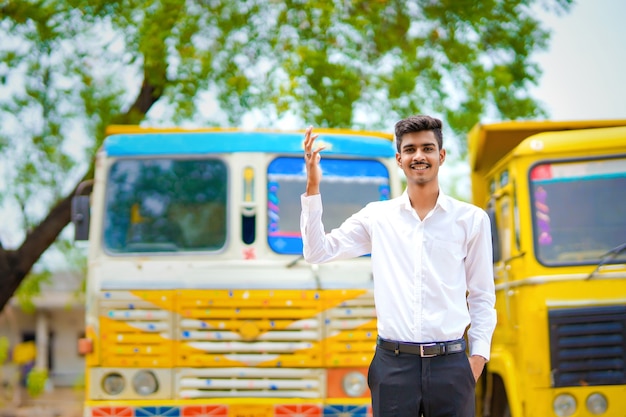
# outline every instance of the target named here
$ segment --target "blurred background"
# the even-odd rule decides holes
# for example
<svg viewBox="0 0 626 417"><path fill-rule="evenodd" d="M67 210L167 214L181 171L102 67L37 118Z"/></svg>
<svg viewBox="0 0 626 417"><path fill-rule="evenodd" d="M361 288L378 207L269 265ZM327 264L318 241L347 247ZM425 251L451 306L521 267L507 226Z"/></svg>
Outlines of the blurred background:
<svg viewBox="0 0 626 417"><path fill-rule="evenodd" d="M475 123L523 119L626 119L626 47L625 2L618 0L454 1L174 1L24 1L0 0L0 363L3 367L0 405L22 404L60 389L81 395L83 369L75 344L83 334L84 312L81 294L84 285L85 247L73 244L69 223L70 201L78 184L93 175L93 158L104 137L105 127L112 124L138 124L143 126L226 127L302 129L309 125L391 131L396 120L414 113L427 113L444 119L448 158L442 174L443 187L458 198L470 199L465 136ZM33 367L49 371L41 375L31 374L30 390L17 395L14 386L28 387L27 376Z"/></svg>

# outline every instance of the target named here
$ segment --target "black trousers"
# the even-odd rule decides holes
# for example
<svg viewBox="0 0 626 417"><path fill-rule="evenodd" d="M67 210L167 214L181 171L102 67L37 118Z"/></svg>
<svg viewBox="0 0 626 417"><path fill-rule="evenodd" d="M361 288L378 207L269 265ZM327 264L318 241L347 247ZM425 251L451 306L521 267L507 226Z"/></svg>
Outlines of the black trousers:
<svg viewBox="0 0 626 417"><path fill-rule="evenodd" d="M463 352L426 358L407 353L395 353L377 346L374 356L369 368L368 381L372 397L372 409L374 417L475 417L475 382L467 355Z"/></svg>

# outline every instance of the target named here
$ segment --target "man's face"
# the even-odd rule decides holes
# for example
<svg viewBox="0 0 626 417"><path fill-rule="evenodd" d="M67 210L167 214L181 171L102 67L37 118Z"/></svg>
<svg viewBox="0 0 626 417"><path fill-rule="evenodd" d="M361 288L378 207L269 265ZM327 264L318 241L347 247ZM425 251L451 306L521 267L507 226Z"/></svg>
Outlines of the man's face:
<svg viewBox="0 0 626 417"><path fill-rule="evenodd" d="M403 135L400 149L400 153L396 153L396 158L400 167L402 168L409 183L424 184L437 179L439 167L445 161L445 149L439 149L437 140L435 134L431 131L421 131L419 132L414 132Z"/></svg>

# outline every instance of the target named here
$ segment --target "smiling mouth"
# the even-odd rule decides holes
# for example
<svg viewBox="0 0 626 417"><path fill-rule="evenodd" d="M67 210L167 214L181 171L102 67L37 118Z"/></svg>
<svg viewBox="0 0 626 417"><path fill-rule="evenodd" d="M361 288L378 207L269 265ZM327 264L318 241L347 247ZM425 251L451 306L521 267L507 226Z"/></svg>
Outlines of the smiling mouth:
<svg viewBox="0 0 626 417"><path fill-rule="evenodd" d="M418 170L424 170L430 167L429 166L428 164L418 163L420 164L411 164L410 167L411 169Z"/></svg>

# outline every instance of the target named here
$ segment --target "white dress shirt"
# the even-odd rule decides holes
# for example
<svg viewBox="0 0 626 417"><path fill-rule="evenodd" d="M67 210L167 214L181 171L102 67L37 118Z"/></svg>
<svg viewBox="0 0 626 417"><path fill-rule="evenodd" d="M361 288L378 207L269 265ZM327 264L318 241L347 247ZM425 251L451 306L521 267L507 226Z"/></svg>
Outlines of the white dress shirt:
<svg viewBox="0 0 626 417"><path fill-rule="evenodd" d="M495 298L492 261L492 248L489 218L485 212L476 206L448 197L440 190L435 207L421 220L411 205L406 190L401 196L391 200L372 202L349 218L338 228L326 234L322 222L322 200L320 194L310 196L302 195L301 231L304 245L303 253L305 260L311 263L319 263L371 254L378 332L380 337L391 340L420 343L450 341L461 338L469 324L468 337L471 355L480 355L489 360L491 338L496 325Z"/></svg>

